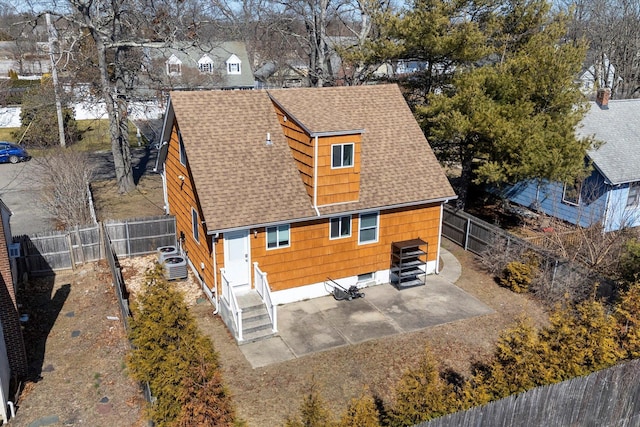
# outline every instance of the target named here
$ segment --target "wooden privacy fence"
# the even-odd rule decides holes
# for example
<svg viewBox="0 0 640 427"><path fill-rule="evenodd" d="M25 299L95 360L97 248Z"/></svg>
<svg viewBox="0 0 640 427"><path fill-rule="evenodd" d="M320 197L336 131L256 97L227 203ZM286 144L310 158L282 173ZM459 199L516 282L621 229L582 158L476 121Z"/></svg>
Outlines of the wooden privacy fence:
<svg viewBox="0 0 640 427"><path fill-rule="evenodd" d="M539 387L520 394L510 396L501 400L419 424L417 427L498 426L574 426L578 425L631 427L640 425L640 360L633 360L586 376L551 385Z"/></svg>
<svg viewBox="0 0 640 427"><path fill-rule="evenodd" d="M102 243L102 236L103 232L111 241L111 245L117 256L132 256L153 253L160 246L176 245L175 218L171 216L155 217L122 221L110 221L106 223L75 227L67 230L46 232L30 236L26 235L16 236L12 239L14 243L20 243L21 253L17 261L20 276L26 272L32 275L45 275L57 270L72 269L77 265L106 258L105 247Z"/></svg>
<svg viewBox="0 0 640 427"><path fill-rule="evenodd" d="M539 258L541 271L545 272L549 286L553 288L555 284L564 282L578 278L585 280L594 281L593 275L582 266L560 257L545 248L537 246L498 227L490 224L467 213L445 205L443 213L442 226L442 235L467 250L479 255L484 255L487 250L503 242L506 248L518 249L522 252L528 252L535 253Z"/></svg>

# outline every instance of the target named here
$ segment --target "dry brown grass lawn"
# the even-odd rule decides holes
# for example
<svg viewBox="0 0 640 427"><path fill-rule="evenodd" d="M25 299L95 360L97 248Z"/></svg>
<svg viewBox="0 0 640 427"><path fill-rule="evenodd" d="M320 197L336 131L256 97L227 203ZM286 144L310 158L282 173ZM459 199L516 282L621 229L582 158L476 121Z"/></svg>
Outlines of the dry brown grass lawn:
<svg viewBox="0 0 640 427"><path fill-rule="evenodd" d="M91 184L95 207L98 220L117 219L126 219L141 218L160 215L164 214L163 205L162 180L160 175L156 174L144 174L140 180L136 188L133 192L123 195L118 193L115 180L95 181Z"/></svg>
<svg viewBox="0 0 640 427"><path fill-rule="evenodd" d="M544 324L547 316L540 304L527 295L517 294L499 286L483 271L475 257L445 239L442 244L459 259L464 272L456 284L494 309L495 313L400 335L340 348L261 368L252 369L219 317L212 315L212 307L207 304L198 304L192 308L202 329L211 336L220 355L225 379L231 390L240 416L251 426L282 426L287 416L295 414L312 379L336 416L344 411L349 400L359 395L365 386L387 403L393 398L394 386L406 368L417 363L426 348L430 348L442 366L451 368L464 375L469 374L471 363L489 359L500 332L512 324L518 316L527 315L538 325Z"/></svg>

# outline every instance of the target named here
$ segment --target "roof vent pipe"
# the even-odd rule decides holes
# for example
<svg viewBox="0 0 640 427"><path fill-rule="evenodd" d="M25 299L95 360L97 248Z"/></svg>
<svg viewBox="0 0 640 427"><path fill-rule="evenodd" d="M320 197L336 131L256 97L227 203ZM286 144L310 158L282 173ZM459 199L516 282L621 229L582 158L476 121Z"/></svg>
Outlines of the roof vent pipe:
<svg viewBox="0 0 640 427"><path fill-rule="evenodd" d="M269 132L267 132L266 137L266 144L267 146L271 146L272 144L271 136Z"/></svg>

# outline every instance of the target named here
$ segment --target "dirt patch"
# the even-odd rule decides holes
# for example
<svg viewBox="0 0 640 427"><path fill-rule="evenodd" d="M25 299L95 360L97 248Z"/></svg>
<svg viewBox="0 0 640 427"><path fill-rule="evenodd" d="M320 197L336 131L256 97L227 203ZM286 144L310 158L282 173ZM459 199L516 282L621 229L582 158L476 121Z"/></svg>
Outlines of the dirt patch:
<svg viewBox="0 0 640 427"><path fill-rule="evenodd" d="M140 180L135 190L127 194L123 195L118 192L115 180L94 181L91 185L96 213L98 220L117 219L127 219L140 218L152 216L163 215L164 211L163 207L164 203L163 197L161 176L157 174L144 174Z"/></svg>
<svg viewBox="0 0 640 427"><path fill-rule="evenodd" d="M464 375L468 375L471 363L489 359L500 331L511 325L518 316L526 314L538 325L545 324L547 317L541 306L527 295L516 294L497 285L491 277L484 273L476 257L444 239L443 245L457 257L462 265L462 275L456 285L473 295L495 310L493 314L455 322L417 331L344 347L261 368L252 369L219 317L212 315L211 305L199 304L191 307L202 329L211 336L220 355L225 379L231 390L240 416L251 426L282 425L286 417L297 412L301 399L311 381L315 381L333 413L339 415L344 411L349 400L359 395L365 386L387 403L392 399L394 387L404 370L418 361L426 347L430 348L443 367L449 367Z"/></svg>
<svg viewBox="0 0 640 427"><path fill-rule="evenodd" d="M30 380L26 384L18 402L18 410L15 418L10 421L12 425L26 426L38 420L53 423L45 425L130 426L145 426L141 417L144 400L137 383L128 377L124 361L129 348L109 272L97 264L89 264L75 271L63 272L51 277L31 279L20 291L23 312L30 315L24 329L25 343L28 355Z"/></svg>
<svg viewBox="0 0 640 427"><path fill-rule="evenodd" d="M155 267L157 260L157 255L148 255L146 256L120 259L119 261L122 271L123 278L126 284L128 292L132 295L132 299L141 292L145 279L145 272L150 269ZM173 288L182 294L186 304L192 306L203 301L204 296L198 283L195 279L192 272L188 271L188 279L172 281L171 284Z"/></svg>

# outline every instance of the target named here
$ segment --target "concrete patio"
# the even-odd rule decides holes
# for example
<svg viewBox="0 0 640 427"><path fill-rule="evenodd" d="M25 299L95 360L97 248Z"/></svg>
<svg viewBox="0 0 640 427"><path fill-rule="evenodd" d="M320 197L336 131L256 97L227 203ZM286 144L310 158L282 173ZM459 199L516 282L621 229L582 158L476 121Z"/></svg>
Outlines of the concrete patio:
<svg viewBox="0 0 640 427"><path fill-rule="evenodd" d="M313 353L384 337L418 330L437 325L492 313L492 309L454 284L461 274L461 267L455 256L441 247L441 274L427 276L426 285L399 291L389 283L363 289L366 297L347 301L337 301L331 296L278 306L278 336L240 346L241 350L254 369L260 367L293 359Z"/></svg>

